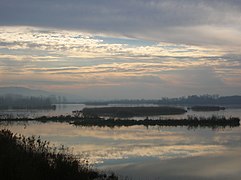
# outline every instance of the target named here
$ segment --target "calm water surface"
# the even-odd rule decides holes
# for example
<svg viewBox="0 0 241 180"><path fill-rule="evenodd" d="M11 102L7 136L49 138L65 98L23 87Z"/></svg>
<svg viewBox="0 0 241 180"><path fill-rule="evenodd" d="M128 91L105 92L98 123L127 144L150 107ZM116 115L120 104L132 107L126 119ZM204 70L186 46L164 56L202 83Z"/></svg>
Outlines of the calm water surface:
<svg viewBox="0 0 241 180"><path fill-rule="evenodd" d="M119 104L111 104L107 106L87 106L83 104L57 104L55 110L0 110L0 115L3 114L11 114L15 116L24 117L30 117L32 118L42 116L51 116L68 115L72 115L72 111L79 110L83 110L83 108L88 107L104 107L125 106L123 107L130 106L155 106L157 105L147 104L137 104L133 105ZM180 115L169 115L155 116L151 116L149 117L155 119L164 118L162 119L169 118L173 118L177 119L186 118L189 116L194 116L201 117L199 116L205 117L209 117L213 115L218 116L224 116L229 117L231 116L236 117L240 117L241 115L241 107L238 108L226 108L226 110L224 110L213 112L197 112L190 110L189 109L187 113ZM133 119L144 119L147 117L133 117Z"/></svg>
<svg viewBox="0 0 241 180"><path fill-rule="evenodd" d="M23 134L29 136L31 135L40 136L45 140L49 140L56 145L63 144L71 148L73 152L83 158L88 159L96 168L111 170L122 176L127 176L133 179L226 179L241 179L241 127L220 129L213 130L208 128L189 129L186 127L151 127L147 128L143 126L124 127L116 128L82 127L78 127L63 123L46 123L30 122L28 123L15 123L11 125L6 125L2 124L0 128L9 128L14 132ZM218 113L221 115L241 117L241 109L228 109ZM61 108L67 113L78 107L69 107ZM198 113L197 116L208 116L214 114L210 112L208 113Z"/></svg>

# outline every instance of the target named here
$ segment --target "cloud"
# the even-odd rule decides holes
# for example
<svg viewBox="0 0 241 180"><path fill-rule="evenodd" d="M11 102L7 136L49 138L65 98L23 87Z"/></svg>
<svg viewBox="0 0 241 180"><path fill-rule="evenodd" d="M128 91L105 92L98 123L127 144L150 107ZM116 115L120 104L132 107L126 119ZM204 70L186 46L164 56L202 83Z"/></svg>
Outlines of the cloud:
<svg viewBox="0 0 241 180"><path fill-rule="evenodd" d="M14 0L2 0L0 10L0 25L22 25L42 27L48 27L64 29L72 29L101 34L116 35L124 37L132 37L151 40L159 42L163 41L176 43L193 44L199 45L240 46L241 5L239 1L233 0L228 1L224 0L217 1L217 0L212 1L204 0L197 1L191 0L152 0L148 1L142 0L131 0L115 1L105 0L100 2L96 0L92 1L83 0L79 1L74 0L68 1L41 1L25 0L21 2Z"/></svg>
<svg viewBox="0 0 241 180"><path fill-rule="evenodd" d="M163 42L154 42L135 39L93 34L79 31L19 26L6 26L0 28L0 72L4 79L0 83L1 86L19 86L23 85L28 87L62 91L76 93L80 93L87 97L104 98L124 98L128 97L137 98L159 98L162 96L177 96L176 88L180 95L185 95L198 93L217 93L224 94L231 92L236 94L241 85L240 82L240 54L232 50L228 51L221 47L206 47L183 44L178 44ZM64 80L67 83L59 83Z"/></svg>
<svg viewBox="0 0 241 180"><path fill-rule="evenodd" d="M37 28L29 27L2 27L0 30L0 40L2 47L5 51L13 53L14 52L21 55L20 52L23 53L27 53L27 50L31 50L32 54L35 52L37 54L45 52L50 57L52 56L57 59L60 56L64 57L79 58L110 58L114 59L118 58L125 59L150 59L162 57L200 57L209 55L210 56L217 56L223 53L217 49L203 48L195 46L182 45L160 42L158 44L148 45L131 45L120 43L109 43L94 35L73 31L54 30Z"/></svg>

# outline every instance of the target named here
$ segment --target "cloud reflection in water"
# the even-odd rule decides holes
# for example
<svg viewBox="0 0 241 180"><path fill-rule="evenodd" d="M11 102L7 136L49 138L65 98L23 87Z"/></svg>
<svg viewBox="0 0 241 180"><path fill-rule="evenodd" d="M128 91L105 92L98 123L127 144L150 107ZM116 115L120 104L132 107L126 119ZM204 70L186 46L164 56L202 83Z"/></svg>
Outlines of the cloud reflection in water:
<svg viewBox="0 0 241 180"><path fill-rule="evenodd" d="M209 177L221 179L230 176L232 180L241 176L237 173L241 171L241 157L239 153L241 149L241 141L240 128L218 130L214 131L210 129L197 129L189 130L183 127L151 127L147 128L143 126L123 127L111 129L109 128L87 127L76 127L63 123L29 123L25 129L23 125L14 125L8 126L13 132L20 133L28 136L33 135L39 136L56 144L63 144L74 149L74 153L79 154L84 158L86 158L92 163L99 168L104 168L111 169L121 174L136 178L136 173L141 177L148 177L153 178L161 177L165 179L174 179L178 177L185 179L204 179Z"/></svg>

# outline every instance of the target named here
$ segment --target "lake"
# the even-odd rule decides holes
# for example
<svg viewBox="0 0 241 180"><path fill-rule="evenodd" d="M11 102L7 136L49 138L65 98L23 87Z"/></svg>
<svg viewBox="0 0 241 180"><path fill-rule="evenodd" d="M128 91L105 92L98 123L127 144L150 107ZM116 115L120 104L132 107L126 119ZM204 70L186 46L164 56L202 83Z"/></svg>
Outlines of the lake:
<svg viewBox="0 0 241 180"><path fill-rule="evenodd" d="M78 127L65 123L55 123L51 122L47 123L31 122L26 123L20 122L9 125L5 124L1 124L0 128L7 128L11 130L15 133L20 133L27 136L35 135L40 136L43 140L47 140L56 145L63 144L69 147L72 152L80 156L80 158L86 159L98 169L109 170L113 171L123 177L127 176L133 179L201 179L241 179L241 127L218 129L203 128L191 129L184 127L160 127L156 126L150 127L138 126L114 128L86 127ZM219 115L232 116L241 118L241 108L229 108L225 110L217 112L197 112L189 111L188 114L175 116L175 118L182 118L187 115L206 116ZM34 114L43 113L48 113L53 115L62 114L71 114L72 110L80 110L85 105L78 105L59 105L55 111L35 111ZM28 112L30 116L32 112Z"/></svg>
<svg viewBox="0 0 241 180"><path fill-rule="evenodd" d="M43 116L51 116L68 115L72 115L72 111L81 110L82 110L86 107L118 107L139 106L156 106L158 105L150 104L132 104L134 105L128 104L129 105L123 104L110 104L106 106L89 106L82 104L56 104L56 108L55 110L51 109L47 110L14 110L16 109L10 110L0 110L0 115L3 114L11 114L16 117L16 116L21 117L28 117L33 118ZM225 110L210 112L201 112L189 110L188 109L187 113L180 115L172 115L152 116L148 116L151 118L155 119L164 118L162 119L168 118L179 119L186 118L189 116L205 117L209 117L213 115L217 116L236 117L240 117L241 113L241 111L240 113L241 107L229 107ZM147 117L134 117L132 119L144 119ZM188 107L183 107L186 108Z"/></svg>

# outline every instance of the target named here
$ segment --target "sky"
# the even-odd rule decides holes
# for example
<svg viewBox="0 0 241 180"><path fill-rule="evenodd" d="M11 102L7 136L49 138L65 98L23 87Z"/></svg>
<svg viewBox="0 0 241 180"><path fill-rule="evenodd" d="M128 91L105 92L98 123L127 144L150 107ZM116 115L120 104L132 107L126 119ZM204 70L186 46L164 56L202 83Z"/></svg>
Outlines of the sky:
<svg viewBox="0 0 241 180"><path fill-rule="evenodd" d="M163 97L177 97L198 94L240 95L241 83L241 1L235 0L119 0L0 0L0 87L24 87L77 95L85 99L155 99Z"/></svg>

